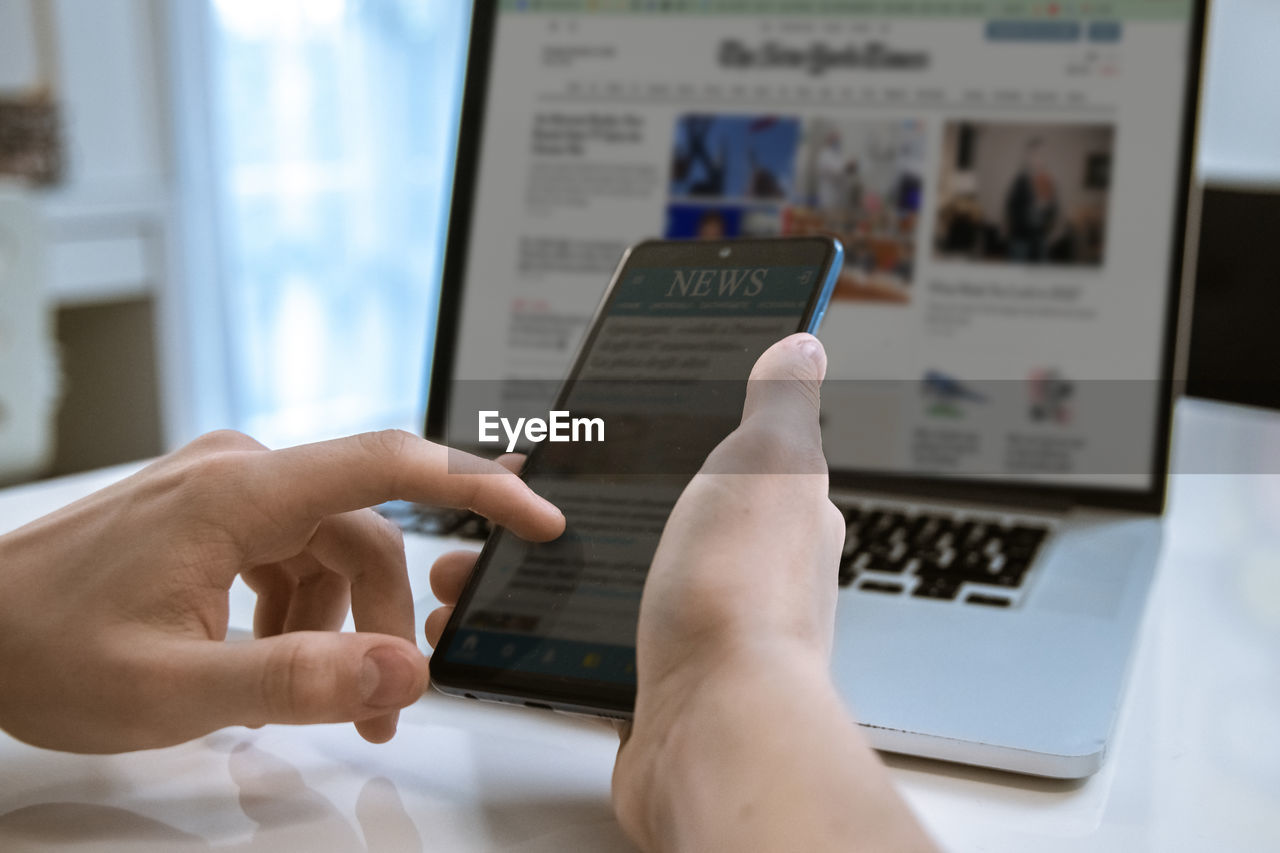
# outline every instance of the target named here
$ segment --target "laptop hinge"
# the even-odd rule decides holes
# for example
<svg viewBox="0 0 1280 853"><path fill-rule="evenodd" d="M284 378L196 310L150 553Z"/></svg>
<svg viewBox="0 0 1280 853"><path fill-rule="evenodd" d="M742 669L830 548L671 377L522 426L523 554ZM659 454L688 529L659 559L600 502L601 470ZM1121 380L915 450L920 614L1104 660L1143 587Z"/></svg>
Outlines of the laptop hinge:
<svg viewBox="0 0 1280 853"><path fill-rule="evenodd" d="M966 504L990 505L1006 508L1012 505L1026 510L1053 513L1065 513L1078 505L1070 496L1029 492L1006 488L987 488L969 483L953 486L934 483L899 483L887 488L880 484L875 487L859 487L855 484L835 486L831 489L833 499L839 505L841 496L880 497L891 500L941 501Z"/></svg>

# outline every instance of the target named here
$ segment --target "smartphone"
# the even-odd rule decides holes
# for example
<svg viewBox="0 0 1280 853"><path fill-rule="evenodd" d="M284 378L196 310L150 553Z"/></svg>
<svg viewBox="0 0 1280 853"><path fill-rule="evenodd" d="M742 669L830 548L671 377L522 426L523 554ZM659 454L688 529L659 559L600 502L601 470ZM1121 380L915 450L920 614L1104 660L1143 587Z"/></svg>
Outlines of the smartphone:
<svg viewBox="0 0 1280 853"><path fill-rule="evenodd" d="M566 532L552 543L529 543L500 528L489 537L430 662L431 683L445 694L611 717L630 718L635 702L635 639L640 600L647 572L666 521L677 498L708 455L739 423L750 369L767 347L794 332L817 332L842 266L843 248L829 236L721 241L650 241L633 246L623 256L548 417L531 438L554 436L557 423L563 439L534 443L520 476L566 514Z"/></svg>

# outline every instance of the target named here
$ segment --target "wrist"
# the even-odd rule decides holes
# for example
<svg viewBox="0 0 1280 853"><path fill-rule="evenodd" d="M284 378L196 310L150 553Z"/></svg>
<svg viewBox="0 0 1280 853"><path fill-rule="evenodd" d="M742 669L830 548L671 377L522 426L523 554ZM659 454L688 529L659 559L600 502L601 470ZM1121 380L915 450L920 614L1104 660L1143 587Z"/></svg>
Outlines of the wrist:
<svg viewBox="0 0 1280 853"><path fill-rule="evenodd" d="M633 732L620 752L614 778L614 805L624 829L643 849L866 850L930 850L934 847L894 788L891 779L848 712L829 677L826 658L804 643L726 659L696 680L661 683L640 689Z"/></svg>
<svg viewBox="0 0 1280 853"><path fill-rule="evenodd" d="M800 642L772 644L743 643L714 655L703 651L679 668L641 685L631 732L620 752L614 775L613 800L621 823L644 850L684 847L672 833L686 823L677 813L691 808L691 798L707 795L708 782L719 775L734 776L738 770L730 764L752 765L759 757L753 747L762 741L761 734L803 724L802 717L816 707L834 709L842 721L845 715L830 680L826 655Z"/></svg>

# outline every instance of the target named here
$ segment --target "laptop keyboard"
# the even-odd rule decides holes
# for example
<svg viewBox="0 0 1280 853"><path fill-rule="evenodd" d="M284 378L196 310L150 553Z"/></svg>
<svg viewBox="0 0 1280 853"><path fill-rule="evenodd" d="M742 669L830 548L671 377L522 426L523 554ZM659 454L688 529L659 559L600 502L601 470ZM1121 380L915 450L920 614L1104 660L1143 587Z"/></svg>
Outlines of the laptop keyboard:
<svg viewBox="0 0 1280 853"><path fill-rule="evenodd" d="M953 601L1004 609L1016 605L1030 568L1051 530L1047 523L997 517L969 516L944 512L859 504L840 506L848 525L839 571L839 585L872 595L898 595L942 601ZM378 506L378 511L406 531L428 535L450 535L478 541L486 539L493 528L487 520L469 511L441 509L398 501Z"/></svg>
<svg viewBox="0 0 1280 853"><path fill-rule="evenodd" d="M468 510L445 509L421 505L403 501L391 501L375 508L380 514L399 525L406 532L417 533L426 535L453 536L479 541L485 541L493 528L488 520Z"/></svg>
<svg viewBox="0 0 1280 853"><path fill-rule="evenodd" d="M861 592L963 602L994 607L1009 607L1016 603L1016 592L1023 587L1029 571L1050 530L1049 524L993 517L968 517L953 513L889 508L867 504L841 506L848 525L840 566L839 581L842 586L853 586Z"/></svg>

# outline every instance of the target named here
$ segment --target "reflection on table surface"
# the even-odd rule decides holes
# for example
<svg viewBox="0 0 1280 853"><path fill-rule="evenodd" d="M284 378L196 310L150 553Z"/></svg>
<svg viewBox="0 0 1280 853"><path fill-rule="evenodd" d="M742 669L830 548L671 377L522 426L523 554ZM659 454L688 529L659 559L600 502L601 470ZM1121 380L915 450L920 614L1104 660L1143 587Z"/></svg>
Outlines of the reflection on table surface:
<svg viewBox="0 0 1280 853"><path fill-rule="evenodd" d="M618 738L609 724L430 696L403 713L398 736L388 745L365 744L351 726L232 728L179 747L120 756L76 756L44 752L7 741L0 749L5 772L0 787L0 845L5 851L87 845L90 849L275 851L284 850L383 851L478 849L557 850L631 850L616 824L609 800L609 780Z"/></svg>

